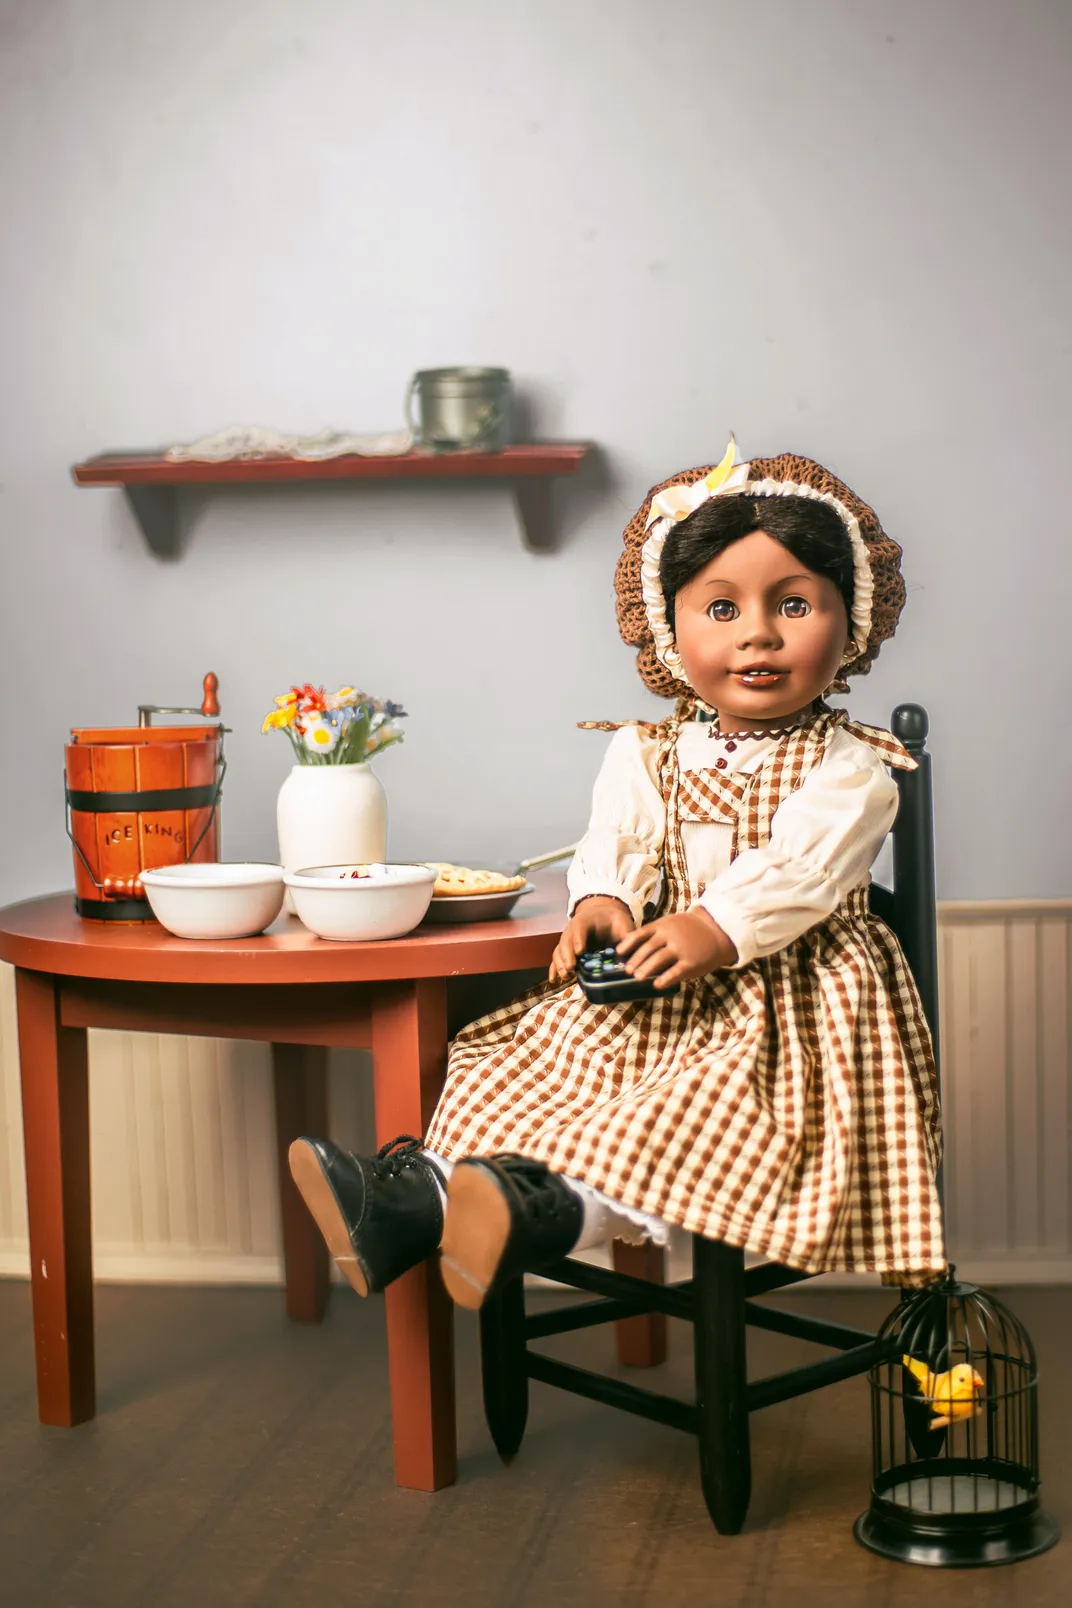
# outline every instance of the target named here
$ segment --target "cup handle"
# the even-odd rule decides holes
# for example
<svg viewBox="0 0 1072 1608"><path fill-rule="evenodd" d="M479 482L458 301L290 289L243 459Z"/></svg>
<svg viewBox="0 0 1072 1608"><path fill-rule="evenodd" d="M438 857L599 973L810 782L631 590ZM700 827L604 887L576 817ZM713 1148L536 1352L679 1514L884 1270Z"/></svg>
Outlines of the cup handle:
<svg viewBox="0 0 1072 1608"><path fill-rule="evenodd" d="M474 450L486 444L489 437L493 436L505 416L507 405L506 401L502 399L497 402L489 403L478 412L472 432L462 446L469 450Z"/></svg>
<svg viewBox="0 0 1072 1608"><path fill-rule="evenodd" d="M417 385L417 377L415 373L411 378L407 387L404 404L404 414L407 425L413 435L415 444L423 444L419 425L413 415L413 400Z"/></svg>

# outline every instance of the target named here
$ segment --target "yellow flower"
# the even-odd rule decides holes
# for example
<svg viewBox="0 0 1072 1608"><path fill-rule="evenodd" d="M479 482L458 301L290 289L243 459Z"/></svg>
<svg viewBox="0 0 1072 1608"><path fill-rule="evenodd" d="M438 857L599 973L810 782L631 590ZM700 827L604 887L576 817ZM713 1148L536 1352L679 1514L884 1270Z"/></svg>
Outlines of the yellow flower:
<svg viewBox="0 0 1072 1608"><path fill-rule="evenodd" d="M262 734L274 729L283 729L290 726L294 719L294 711L293 706L274 710L267 715L262 726Z"/></svg>
<svg viewBox="0 0 1072 1608"><path fill-rule="evenodd" d="M731 432L729 445L723 458L717 466L705 477L704 484L710 492L716 491L727 479L736 465L737 445L734 437Z"/></svg>

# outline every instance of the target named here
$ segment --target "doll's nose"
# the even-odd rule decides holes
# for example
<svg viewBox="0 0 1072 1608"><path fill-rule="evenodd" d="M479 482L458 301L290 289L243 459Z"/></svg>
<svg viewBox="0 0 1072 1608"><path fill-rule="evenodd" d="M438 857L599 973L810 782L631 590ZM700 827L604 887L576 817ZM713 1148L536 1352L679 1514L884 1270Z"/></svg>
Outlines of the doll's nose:
<svg viewBox="0 0 1072 1608"><path fill-rule="evenodd" d="M761 647L776 647L781 645L781 635L777 623L777 617L761 609L750 613L741 612L738 622L737 645L739 649Z"/></svg>

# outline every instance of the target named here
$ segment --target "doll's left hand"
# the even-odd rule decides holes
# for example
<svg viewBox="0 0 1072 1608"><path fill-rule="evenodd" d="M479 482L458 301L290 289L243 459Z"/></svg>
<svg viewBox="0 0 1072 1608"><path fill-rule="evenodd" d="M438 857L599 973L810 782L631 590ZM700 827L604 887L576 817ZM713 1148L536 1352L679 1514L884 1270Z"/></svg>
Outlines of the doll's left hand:
<svg viewBox="0 0 1072 1608"><path fill-rule="evenodd" d="M701 905L688 911L662 917L629 934L617 945L617 952L626 962L626 970L639 979L656 978L656 988L661 990L679 982L702 976L714 970L730 966L738 959L734 943Z"/></svg>

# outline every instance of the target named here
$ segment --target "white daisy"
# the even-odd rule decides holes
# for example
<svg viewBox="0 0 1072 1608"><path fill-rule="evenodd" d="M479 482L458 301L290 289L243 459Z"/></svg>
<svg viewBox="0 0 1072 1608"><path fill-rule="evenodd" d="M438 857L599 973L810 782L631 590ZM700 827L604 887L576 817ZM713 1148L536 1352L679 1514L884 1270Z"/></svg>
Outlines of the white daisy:
<svg viewBox="0 0 1072 1608"><path fill-rule="evenodd" d="M339 738L339 727L313 712L304 718L303 743L313 753L328 754L333 750Z"/></svg>

